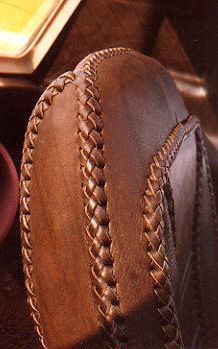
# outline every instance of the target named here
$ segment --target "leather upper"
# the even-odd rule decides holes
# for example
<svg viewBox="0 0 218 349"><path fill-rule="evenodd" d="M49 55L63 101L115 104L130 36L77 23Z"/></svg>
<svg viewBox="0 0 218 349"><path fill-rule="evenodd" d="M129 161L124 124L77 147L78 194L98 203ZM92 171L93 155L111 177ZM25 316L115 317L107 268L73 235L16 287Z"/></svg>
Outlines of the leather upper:
<svg viewBox="0 0 218 349"><path fill-rule="evenodd" d="M76 69L61 76L48 87L37 104L30 119L25 139L21 181L21 222L23 245L24 269L32 314L42 345L48 349L91 348L141 349L178 348L200 345L204 347L218 345L218 337L215 326L218 315L215 292L218 282L215 270L218 264L214 201L207 159L198 120L189 116L173 82L162 66L152 59L127 49L110 49L90 55L80 62Z"/></svg>

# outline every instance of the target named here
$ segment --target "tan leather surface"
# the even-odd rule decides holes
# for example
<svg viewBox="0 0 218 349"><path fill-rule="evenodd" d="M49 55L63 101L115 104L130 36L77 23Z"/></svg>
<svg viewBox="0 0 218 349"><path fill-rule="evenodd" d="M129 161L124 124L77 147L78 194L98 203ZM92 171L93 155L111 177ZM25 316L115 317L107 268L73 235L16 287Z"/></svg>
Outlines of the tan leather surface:
<svg viewBox="0 0 218 349"><path fill-rule="evenodd" d="M110 50L90 57L81 62L74 71L56 81L45 93L34 112L27 131L22 171L22 221L24 249L30 257L23 259L28 266L26 275L30 288L29 300L34 302L32 310L38 321L37 327L45 347L50 349L91 348L141 349L146 347L151 349L189 347L203 343L202 336L195 332L202 323L201 314L196 315L197 310L203 312L203 301L206 306L210 297L215 297L211 287L207 292L207 273L211 272L208 281L218 285L212 274L212 266L206 263L203 269L202 280L205 292L201 293L199 289L193 291L193 276L199 278L199 268L214 249L212 239L207 251L203 253L199 264L195 261L198 269L192 267L195 256L193 233L196 189L198 184L195 135L197 131L191 124L195 121L178 122L187 118L188 113L173 83L162 67L153 60L131 51ZM172 197L164 196L168 209L160 205L155 207L154 222L150 224L150 209L154 204L157 177L162 181L157 165L153 165L158 174L150 174L153 157L162 147L168 138L168 143L187 129L176 147L172 141L172 153L168 154L168 162L175 160L170 168L167 189L171 191ZM158 210L164 210L166 224L158 251L150 250L151 237L148 233L148 226L154 224L160 214ZM145 209L144 202L147 196L146 186L148 175L153 184L151 201ZM211 208L204 197L201 201L205 202L202 227L208 223ZM218 344L214 330L208 343ZM162 255L165 259L163 268L155 274L155 267L162 265ZM208 306L208 317L210 322L214 315ZM209 229L207 234L213 234L213 219ZM206 169L202 169L202 177L207 181ZM202 191L206 197L208 188L205 183ZM196 294L205 297L196 303ZM176 245L172 246L173 233ZM154 270L150 270L152 262Z"/></svg>
<svg viewBox="0 0 218 349"><path fill-rule="evenodd" d="M139 55L135 57L126 55L105 61L98 69L104 124L105 154L106 164L105 175L107 179L108 211L111 218L111 233L114 238L114 247L115 271L119 281L118 288L122 303L121 303L124 314L128 314L125 324L129 338L128 348L141 348L145 346L156 348L160 348L160 325L155 309L155 296L153 290L153 283L149 274L149 261L145 254L146 245L141 234L143 230L142 213L142 194L144 190L146 177L148 173L148 166L152 157L161 147L176 122L176 118L163 88L163 82L160 81L158 64L152 60ZM184 108L181 112L185 117L187 112ZM160 131L160 122L162 126Z"/></svg>
<svg viewBox="0 0 218 349"><path fill-rule="evenodd" d="M75 111L77 107L75 88L72 84L65 87L64 94L56 97L52 106L47 113L45 121L41 124L40 131L34 155L35 163L32 173L31 195L35 198L31 200L31 223L33 234L33 262L35 266L35 275L36 293L40 295L39 300L42 316L42 321L45 325L47 335L49 339L48 346L52 348L67 347L72 344L72 337L75 344L96 334L98 330L97 317L92 295L89 274L89 262L86 248L85 229L85 215L83 207L80 180L78 138L77 132L78 126ZM63 97L67 100L67 109L63 112ZM96 346L95 341L90 346Z"/></svg>

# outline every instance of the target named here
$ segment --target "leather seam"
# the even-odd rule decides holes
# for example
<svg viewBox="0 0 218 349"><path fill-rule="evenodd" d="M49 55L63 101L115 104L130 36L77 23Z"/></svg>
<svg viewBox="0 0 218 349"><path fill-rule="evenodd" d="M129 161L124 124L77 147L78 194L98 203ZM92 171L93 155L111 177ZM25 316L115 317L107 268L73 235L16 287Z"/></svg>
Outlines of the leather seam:
<svg viewBox="0 0 218 349"><path fill-rule="evenodd" d="M33 279L33 271L32 254L33 252L31 240L31 235L30 218L31 214L30 209L30 199L31 171L34 161L34 153L35 143L37 139L40 124L44 118L46 111L52 104L53 98L62 92L67 84L72 83L74 79L74 72L67 72L59 77L50 84L40 98L35 107L30 117L25 135L22 160L21 165L20 188L20 222L22 246L23 268L25 279L25 284L27 291L27 301L30 307L31 316L34 322L35 327L40 343L44 349L48 349L46 342L37 300Z"/></svg>
<svg viewBox="0 0 218 349"><path fill-rule="evenodd" d="M88 220L86 232L89 242L89 251L91 263L91 273L93 289L100 317L99 320L104 330L103 339L110 346L117 349L126 348L128 339L125 330L125 322L117 289L117 281L113 270L114 262L111 249L112 239L110 232L110 219L107 208L108 204L107 197L105 190L106 180L104 170L105 165L104 148L102 111L100 91L97 83L98 79L97 68L103 61L119 55L128 54L137 54L133 51L128 49L117 48L106 50L92 54L85 59L75 71L76 76L75 83L78 93L78 102L79 110L78 115L81 159L82 187L84 195L85 212Z"/></svg>
<svg viewBox="0 0 218 349"><path fill-rule="evenodd" d="M174 297L170 275L168 258L166 254L165 243L163 234L164 230L164 221L163 217L164 211L164 187L167 183L167 178L169 170L174 161L183 142L188 134L199 127L199 123L197 119L190 116L183 122L178 123L171 133L158 153L154 156L150 166L150 171L147 180L145 191L143 196L144 200L143 214L144 230L144 235L148 243L148 247L146 252L150 261L150 274L154 282L154 292L156 296L158 312L160 316L163 339L165 349L169 349L173 347L178 348L184 348Z"/></svg>

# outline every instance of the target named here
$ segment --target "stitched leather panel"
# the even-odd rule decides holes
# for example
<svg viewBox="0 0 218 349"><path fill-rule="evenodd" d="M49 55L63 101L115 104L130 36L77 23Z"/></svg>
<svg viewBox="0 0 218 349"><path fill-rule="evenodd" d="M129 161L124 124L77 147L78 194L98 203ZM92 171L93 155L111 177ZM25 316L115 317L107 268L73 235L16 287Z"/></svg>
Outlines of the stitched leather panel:
<svg viewBox="0 0 218 349"><path fill-rule="evenodd" d="M50 106L53 101L53 98L63 91L64 87L68 84L71 83L74 78L74 74L65 74L53 82L46 90L39 100L33 111L29 121L25 137L25 140L23 150L23 155L21 169L21 176L20 180L21 186L21 214L20 218L21 226L22 248L23 259L26 282L25 282L28 293L28 300L31 310L31 315L33 318L39 338L43 348L46 348L42 325L35 292L35 286L38 284L33 282L32 252L31 232L30 221L30 188L31 172L33 161L33 154L35 146L35 141L38 135L38 129L46 111ZM47 270L47 266L45 266L45 276Z"/></svg>
<svg viewBox="0 0 218 349"><path fill-rule="evenodd" d="M174 201L176 228L176 252L177 276L175 286L175 297L180 320L180 323L183 335L184 344L186 348L192 347L198 323L196 313L195 294L193 290L192 259L192 234L194 215L194 208L196 185L196 172L197 168L196 161L196 139L195 132L192 132L184 141L176 158L170 170L170 180Z"/></svg>
<svg viewBox="0 0 218 349"><path fill-rule="evenodd" d="M125 326L128 338L128 348L141 348L145 346L153 348L161 348L163 341L161 330L161 322L156 307L156 300L153 288L153 282L149 274L149 259L145 252L147 248L146 242L142 237L143 228L142 211L142 196L152 156L160 149L176 122L174 111L169 103L159 76L159 65L149 59L145 59L140 55L133 59L129 59L125 56L109 60L99 67L99 88L101 92L102 113L104 122L105 156L107 166L105 170L107 179L108 211L111 218L111 233L114 237L113 248L115 263L114 270L118 280L118 289L121 301L121 308L124 314L130 314L126 317ZM161 121L162 128L161 133L158 125ZM184 108L181 113L187 114Z"/></svg>
<svg viewBox="0 0 218 349"><path fill-rule="evenodd" d="M58 299L61 299L58 296L58 290L56 285L56 288L51 286L48 290L50 289L51 291L55 289L55 297L49 296L49 292L46 292L47 294L46 298L48 298L46 302L43 301L43 297L40 299L42 312L44 319L44 324L47 329L46 330L48 338L48 341L53 340L56 346L59 342L65 345L69 345L72 331L70 331L70 324L76 326L75 322L69 322L68 319L71 315L67 315L66 307L66 304L62 303L58 304ZM49 239L43 239L43 244L41 244L41 249L36 248L37 245L35 244L35 259L37 267L40 274L42 272L39 270L44 270L48 269L47 264L50 265L50 273L44 273L42 278L42 274L35 283L38 288L38 294L42 296L45 293L41 291L39 287L45 287L46 290L48 288L44 285L48 284L50 275L53 275L52 280L55 284L54 270L52 273L52 265L50 261L52 260L52 255L55 251L50 248L50 250L46 244L48 244ZM29 239L27 241L29 225L26 227L25 223L29 213L29 208L27 204L25 205L26 215L22 216L23 222L23 227L25 225L24 229L28 228L27 229L27 234L24 235L24 242L27 248L24 251L24 258L26 255L26 264L27 268L26 272L27 276L30 275L27 279L27 284L30 280L30 285L27 285L30 293L30 298L29 298L33 308L33 315L35 319L37 326L38 331L40 335L43 345L45 345L41 325L40 326L39 314L36 307L36 299L33 292L32 281L30 273L32 269L31 268L31 248L30 244ZM36 181L33 180L31 184L32 188L32 194L34 198L32 202L32 215L31 219L32 225L37 233L33 234L33 244L35 238L40 239L40 232L46 231L45 227L42 225L43 219L39 220L36 218L43 215L41 210L41 214L39 210L40 205L36 204L40 201L39 194L40 190L36 187L40 184L39 179ZM47 161L46 152L46 147L43 151L39 152L35 152L36 165L38 162L40 166L40 170L37 171L40 173L40 177L35 174L35 178L46 178L46 184L48 180L50 181L57 180L58 176L53 177L49 180L50 176L51 176L50 170L53 166L51 162L48 166L50 160L55 158L52 155ZM30 123L30 128L31 132L27 136L28 144L30 143L31 147L32 151L34 150L34 140L36 136L38 131L37 126L38 128L39 121L35 118L34 113ZM51 94L47 93L45 95L45 103L39 103L40 107L36 108L36 115L40 117L40 119L44 117L44 108L48 109L46 105L51 104L52 99ZM41 127L41 135L42 139L47 139L53 138L51 130L51 135L46 136L46 133L44 136L42 130L46 130L44 132L49 132L50 127L47 125L49 120L53 120L48 117L46 123L44 121ZM26 161L24 157L24 169L30 167L29 157L31 161L32 159L29 154L29 145L26 152L25 151ZM48 300L52 301L49 306L53 317L53 321L45 320L48 314L45 310L44 306L48 307ZM55 328L60 328L64 331L65 335L59 335L57 340L57 334L55 337L49 334L51 331L55 331ZM45 258L41 258L43 254L42 251L47 250L51 257L46 259ZM29 180L30 175L29 171L24 171L25 183ZM44 146L46 146L46 142L39 143L38 139L36 144L40 144L39 149ZM85 94L85 89L84 94L85 99L80 99L83 104L87 100L87 96ZM56 187L60 189L60 184L55 182L52 186ZM149 285L149 276L148 274L146 281L143 286L145 285ZM90 103L94 103L94 108L99 108L95 102L96 98ZM28 187L26 194L24 192L24 196L28 202ZM54 210L51 203L50 203L49 207L51 207L52 216L54 214ZM156 81L154 85L158 87L159 81L156 77L155 81ZM52 231L58 231L58 224L57 227L53 226ZM59 89L61 93L64 86L63 82ZM41 192L45 195L46 191L43 186ZM104 58L104 54L98 56L100 60ZM150 292L152 297L154 296L152 286ZM80 330L78 333L81 337L84 332ZM132 339L136 342L144 339L137 339L137 335L136 339ZM35 272L35 280L37 280L37 269ZM152 78L152 75L149 83L151 83L153 78L155 75L154 73ZM95 334L98 330L98 326L95 331L90 331ZM73 304L78 308L78 301ZM57 306L61 307L60 308L60 312L56 310ZM59 280L60 285L65 283L63 281ZM48 172L43 175L43 171L46 171L46 167ZM46 113L52 113L52 108ZM165 100L165 96L162 91L163 96L162 99ZM54 93L56 94L59 92L54 89ZM53 124L56 127L57 122L53 122ZM64 261L61 263L68 265L69 262L64 263ZM56 147L51 146L52 151ZM43 159L48 162L47 166ZM61 138L58 138L59 140L57 144L59 144ZM146 151L145 153L149 158L149 155ZM52 184L46 185L49 188ZM152 343L152 346L155 347L155 343ZM34 166L32 171L36 171ZM22 185L26 188L26 183ZM67 309L71 310L69 306L67 306ZM55 97L58 101L59 96ZM87 112L86 111L83 107L83 112ZM144 63L141 63L142 68L143 67ZM40 157L40 154L43 154L43 157ZM49 197L47 193L45 198ZM83 322L83 331L84 329L84 320ZM145 339L147 342L147 336L145 336ZM147 313L145 318L148 319ZM135 325L139 324L138 320ZM152 302L148 307L152 306ZM155 340L153 336L152 342ZM111 51L112 56L113 55L113 51ZM91 72L93 75L94 73L92 70ZM164 134L163 136L163 143L164 141ZM154 143L156 148L158 146ZM39 157L37 161L36 156ZM63 320L62 324L59 322ZM58 133L57 130L54 134ZM79 228L78 231L83 229ZM140 61L141 57L140 59L135 61ZM88 106L92 107L92 104ZM60 191L56 191L56 195L57 193ZM45 281L47 277L47 283ZM90 320L89 323L93 323ZM75 342L76 338L75 336L74 340ZM131 337L134 338L133 334ZM56 102L53 102L53 106L54 104ZM100 111L100 110L96 112L98 113ZM57 240L59 241L59 245L61 241ZM87 308L91 309L89 306ZM155 91L155 88L152 89ZM55 202L54 196L53 199ZM131 299L134 301L134 298ZM69 302L69 299L66 300ZM134 328L134 325L131 327ZM112 338L113 336L111 331ZM53 346L53 343L50 344ZM115 49L114 53L116 53ZM61 124L60 122L60 126L62 126ZM76 202L79 200L75 200ZM60 255L62 254L60 251ZM45 263L44 265L43 267L43 263ZM33 259L34 261L34 254ZM42 205L41 208L42 211ZM76 147L71 147L74 148ZM34 180L34 175L33 178ZM28 256L27 254L28 251ZM80 263L83 264L85 263ZM60 263L59 266L60 268ZM44 312L43 310L44 307ZM29 141L30 138L30 142Z"/></svg>
<svg viewBox="0 0 218 349"><path fill-rule="evenodd" d="M179 99L176 91L167 94L162 68L155 62L131 51L119 49L113 49L91 55L79 64L74 74L69 73L57 80L44 94L34 110L27 130L22 169L21 221L23 241L24 268L32 313L43 348L117 348L140 349L144 347L155 348L183 348L183 342L164 239L163 200L163 191L167 181L167 170L172 164L187 133L197 125L194 118L177 125L178 105L172 100ZM168 196L169 213L172 219L173 209ZM175 235L179 225L171 219ZM181 112L186 118L187 112L180 102ZM199 278L199 264L196 264L195 275ZM199 236L194 229L193 242ZM189 169L189 161L182 165ZM197 286L201 298L202 287Z"/></svg>
<svg viewBox="0 0 218 349"><path fill-rule="evenodd" d="M88 224L86 232L90 240L89 250L92 264L91 269L91 273L93 277L93 287L103 325L108 336L108 340L115 348L127 348L127 339L125 331L124 317L121 310L116 277L114 273L114 258L112 252L113 238L110 232L110 217L108 214L108 203L105 189L107 182L104 169L106 165L104 154L105 143L103 137L103 128L102 111L100 91L98 84L97 68L104 60L124 54L131 56L135 53L129 50L121 49L115 50L112 49L107 51L107 55L94 54L83 61L79 64L75 71L75 83L77 87L78 93L79 112L78 113L81 160L82 184L85 200L85 210L88 220Z"/></svg>

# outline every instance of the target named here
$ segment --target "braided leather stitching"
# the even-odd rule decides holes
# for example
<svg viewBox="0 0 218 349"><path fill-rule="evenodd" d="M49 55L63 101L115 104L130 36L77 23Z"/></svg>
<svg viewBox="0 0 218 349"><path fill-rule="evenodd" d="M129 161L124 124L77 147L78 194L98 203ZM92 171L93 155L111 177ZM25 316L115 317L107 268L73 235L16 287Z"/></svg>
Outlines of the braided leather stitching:
<svg viewBox="0 0 218 349"><path fill-rule="evenodd" d="M21 174L20 185L21 189L20 210L20 217L22 244L22 250L25 280L28 296L28 300L31 310L31 315L34 321L36 330L43 348L47 349L37 303L37 299L34 288L32 274L33 273L31 235L30 226L30 191L31 169L33 162L33 154L39 126L44 117L44 113L52 103L53 98L64 90L65 85L75 80L75 74L71 72L67 72L50 84L37 103L29 120L25 137L21 167ZM111 238L107 232L109 227L109 222L103 220L107 216L106 211L99 223L98 234L95 241L90 249L91 256L94 256L97 237L103 244L101 250L99 247L99 258L96 257L95 270L93 266L93 277L97 276L97 268L102 266L100 261L101 251L105 252L103 260L105 264L101 272L101 277L98 277L98 284L95 288L96 296L101 298L101 304L99 304L99 311L104 321L104 326L116 347L120 349L125 348L127 339L123 329L123 317L119 308L119 301L116 292L116 282L113 273L113 260L110 252ZM89 110L88 105L94 112L89 117L96 129L95 137L92 138L94 131L89 136L89 141L99 141L99 135L101 138L101 131L99 114L98 91L94 87L94 76L92 70L86 67L84 72L87 75L85 80L89 85L85 91L93 97L83 103L84 95L80 100L81 111L80 117ZM104 59L121 54L135 53L132 50L119 48L104 50L88 56L87 64L89 65L94 57L96 66ZM103 173L97 169L93 172L93 178L98 179L100 186L104 185ZM100 195L98 199L99 204L99 209L94 210L96 219L103 210L101 209L102 203L105 199L100 202ZM95 228L95 220L93 216L90 226L87 230L90 234L92 225ZM105 278L108 287L103 289L104 285L103 278ZM87 148L89 142L86 142L86 146L81 153L83 155ZM90 157L90 161L86 163L88 172L91 161ZM109 252L109 257L110 261L107 262L106 252ZM88 208L86 204L86 211L87 217L89 217ZM89 82L89 75L92 75L93 80ZM100 147L100 141L96 149ZM79 134L82 136L82 129ZM99 190L96 186L96 192ZM91 200L89 207L91 209ZM110 300L110 305L107 304ZM98 137L98 130L100 132Z"/></svg>
<svg viewBox="0 0 218 349"><path fill-rule="evenodd" d="M46 345L42 326L40 318L40 314L38 309L37 300L34 288L32 276L33 271L32 258L32 250L30 224L30 190L31 170L33 163L33 157L35 142L38 132L39 125L44 117L45 112L51 104L53 97L62 92L66 84L71 83L74 79L74 75L71 71L64 74L54 81L45 91L37 103L33 111L29 121L25 137L21 167L21 172L20 185L21 189L20 208L20 220L22 244L23 266L25 277L25 283L27 290L28 300L31 310L31 315L33 319L38 336L43 348L47 349L47 345Z"/></svg>
<svg viewBox="0 0 218 349"><path fill-rule="evenodd" d="M172 286L170 278L169 265L168 259L166 254L165 243L163 235L164 229L163 211L164 211L163 199L165 194L164 187L167 182L167 176L170 168L175 158L186 135L199 125L196 118L189 117L187 122L178 124L172 132L159 152L153 158L150 168L150 173L147 180L147 188L144 195L144 233L148 243L148 248L147 253L151 262L151 267L150 274L154 281L154 291L156 295L158 303L158 309L162 322L162 329L164 337L165 349L184 348L175 306Z"/></svg>
<svg viewBox="0 0 218 349"><path fill-rule="evenodd" d="M89 238L89 250L92 264L91 269L94 291L97 301L100 318L105 330L108 344L115 348L123 349L127 347L127 338L124 327L124 318L121 311L119 299L116 286L117 282L113 270L113 258L111 250L112 239L109 228L110 222L107 211L107 199L105 191L105 185L106 181L104 173L105 160L104 159L104 141L102 135L103 123L101 113L100 97L97 82L97 67L105 58L109 58L114 56L134 52L130 50L118 48L119 49L109 49L99 53L93 54L87 57L75 72L76 76L75 82L77 86L78 92L79 114L78 112L81 161L82 183L85 200L85 211L89 222L86 231Z"/></svg>
<svg viewBox="0 0 218 349"><path fill-rule="evenodd" d="M94 290L98 301L99 312L104 328L108 334L108 340L117 349L123 349L127 347L127 339L124 329L124 319L120 309L120 304L116 287L116 281L113 271L113 258L111 252L111 237L109 231L110 222L107 212L107 200L105 192L104 159L104 144L102 136L103 126L101 116L100 96L97 85L97 66L103 59L112 57L117 55L135 53L131 50L118 48L101 51L89 56L81 64L82 70L76 78L78 92L79 114L79 128L82 177L86 216L89 221L87 228L87 235L90 239L90 254L92 262L92 270ZM158 302L158 308L162 321L162 329L165 336L165 349L183 347L173 296L169 273L169 267L164 245L163 232L164 227L163 218L163 191L167 173L174 160L184 138L194 127L199 127L196 119L189 118L187 124L178 124L166 141L160 152L154 157L150 169L150 173L147 183L147 189L144 195L145 204L144 215L144 230L149 246L148 252L151 262L151 275L154 281L154 289ZM31 169L33 162L34 147L39 125L51 103L54 96L63 91L65 85L75 80L75 73L69 72L61 76L49 86L38 102L30 118L25 137L21 170L21 216L20 214L24 270L28 295L28 302L31 307L31 312L39 338L43 348L47 349L45 341L32 278L33 269L30 224L30 191Z"/></svg>

